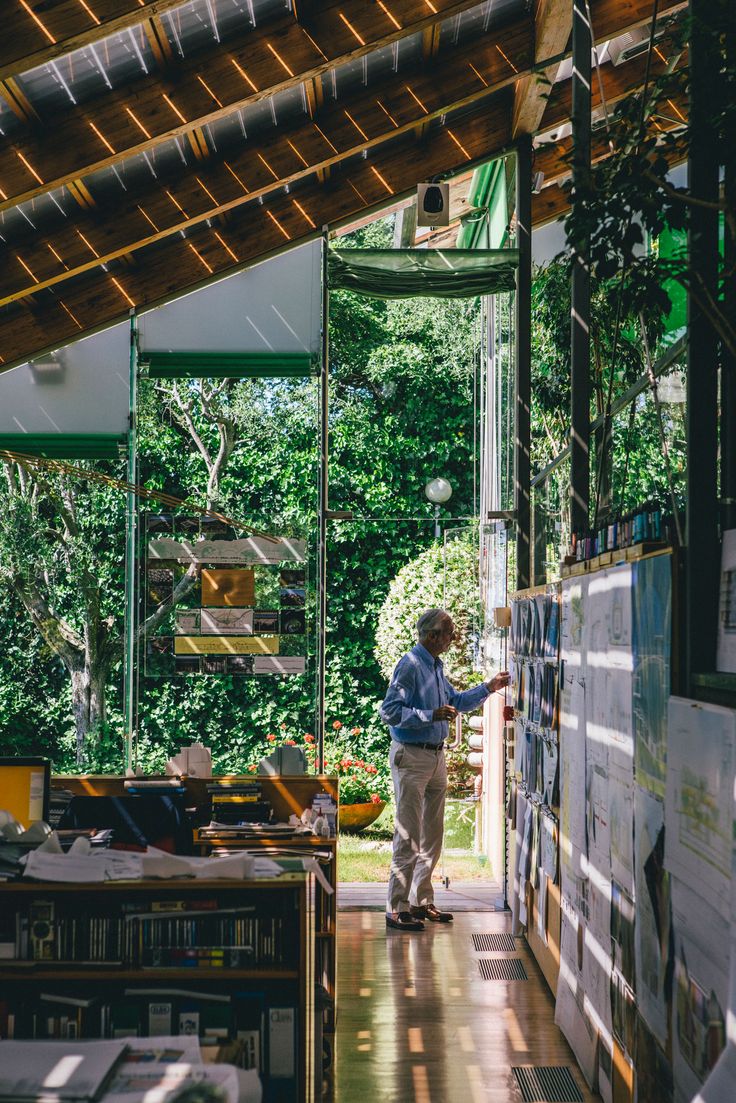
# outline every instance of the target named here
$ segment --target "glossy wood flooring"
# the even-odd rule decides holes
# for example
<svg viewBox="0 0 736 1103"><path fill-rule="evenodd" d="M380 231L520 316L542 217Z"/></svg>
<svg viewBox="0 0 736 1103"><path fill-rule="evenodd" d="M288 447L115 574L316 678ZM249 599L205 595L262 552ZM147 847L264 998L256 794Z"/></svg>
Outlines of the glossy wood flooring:
<svg viewBox="0 0 736 1103"><path fill-rule="evenodd" d="M600 1097L590 1094L562 1033L554 1025L554 1001L524 939L517 939L515 954L478 953L474 950L471 933L510 931L510 913L483 911L457 914L453 925L428 924L424 933L386 931L384 916L376 911L340 912L338 927L338 1009L335 1070L331 1098L337 1103L519 1103L523 1099L511 1070L514 1065L568 1065L586 1103ZM525 981L492 981L482 979L477 961L482 958L518 956L523 960L529 979Z"/></svg>

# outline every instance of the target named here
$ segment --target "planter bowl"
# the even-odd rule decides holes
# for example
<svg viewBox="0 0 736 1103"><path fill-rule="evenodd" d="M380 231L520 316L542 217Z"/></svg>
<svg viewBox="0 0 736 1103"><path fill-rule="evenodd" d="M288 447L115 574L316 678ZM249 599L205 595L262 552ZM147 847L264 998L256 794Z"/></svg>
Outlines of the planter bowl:
<svg viewBox="0 0 736 1103"><path fill-rule="evenodd" d="M339 809L339 830L351 833L357 833L365 829L379 817L385 807L386 801L349 804L340 804Z"/></svg>

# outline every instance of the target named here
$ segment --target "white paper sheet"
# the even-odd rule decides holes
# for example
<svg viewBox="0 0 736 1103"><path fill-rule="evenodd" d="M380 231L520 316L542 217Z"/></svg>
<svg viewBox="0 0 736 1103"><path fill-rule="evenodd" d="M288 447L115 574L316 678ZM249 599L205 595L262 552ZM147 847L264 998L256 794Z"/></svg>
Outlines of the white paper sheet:
<svg viewBox="0 0 736 1103"><path fill-rule="evenodd" d="M733 784L736 736L736 714L733 710L671 696L668 711L668 740L667 793L665 805L666 842L665 865L672 874L686 884L698 885L702 902L718 911L725 920L730 919Z"/></svg>
<svg viewBox="0 0 736 1103"><path fill-rule="evenodd" d="M211 1086L223 1094L228 1103L239 1103L239 1080L234 1066L213 1064L206 1065L183 1062L179 1063L124 1063L118 1069L108 1090L102 1098L101 1103L165 1103L186 1088L202 1085Z"/></svg>
<svg viewBox="0 0 736 1103"><path fill-rule="evenodd" d="M586 952L584 937L579 940L578 931L581 922L580 913L563 898L562 905L560 963L555 1012L555 1022L567 1039L576 1057L585 1078L591 1088L595 1089L597 1078L597 1061L598 1033L593 1021L585 1009L585 993L583 977L583 958ZM582 946L582 955L578 956L578 946Z"/></svg>
<svg viewBox="0 0 736 1103"><path fill-rule="evenodd" d="M729 672L736 672L736 528L724 532L723 537L720 584L719 619L716 666L718 671Z"/></svg>
<svg viewBox="0 0 736 1103"><path fill-rule="evenodd" d="M665 981L670 935L670 879L663 867L662 833L664 829L664 803L650 792L637 786L635 795L636 850L635 859L635 891L636 905L635 950L636 987L638 1009L648 1027L661 1047L666 1049L669 1011L665 995Z"/></svg>

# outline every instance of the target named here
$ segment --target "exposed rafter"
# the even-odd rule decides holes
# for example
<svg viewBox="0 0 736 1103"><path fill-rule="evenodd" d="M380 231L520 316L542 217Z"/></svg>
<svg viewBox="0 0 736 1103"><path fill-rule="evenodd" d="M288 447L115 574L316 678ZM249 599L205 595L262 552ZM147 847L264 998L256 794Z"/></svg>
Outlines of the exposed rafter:
<svg viewBox="0 0 736 1103"><path fill-rule="evenodd" d="M534 58L536 64L541 64L545 59L555 57L566 51L572 28L572 5L570 0L537 0L535 12L535 39ZM559 68L559 62L536 73L520 78L516 88L513 111L513 133L515 138L521 134L534 134L539 127L546 104L546 97Z"/></svg>
<svg viewBox="0 0 736 1103"><path fill-rule="evenodd" d="M86 8L76 0L65 0L52 4L39 0L5 0L3 7L3 34L0 40L0 79L16 75L60 57L118 31L138 25L148 17L162 13L181 4L182 0L96 0Z"/></svg>
<svg viewBox="0 0 736 1103"><path fill-rule="evenodd" d="M441 55L433 67L422 66L392 76L381 85L380 95L364 90L326 106L314 118L290 129L280 128L267 139L248 144L213 168L153 183L115 204L113 220L79 216L63 221L56 232L41 241L33 238L27 223L21 228L25 239L15 240L0 252L0 303L67 280L76 274L233 209L317 172L323 173L340 162L415 128L425 127L442 113L470 105L515 82L517 70L530 65L528 23L524 21Z"/></svg>
<svg viewBox="0 0 736 1103"><path fill-rule="evenodd" d="M150 150L160 143L230 115L237 109L293 87L343 63L422 30L436 20L470 9L478 0L434 0L430 7L422 0L393 0L391 12L361 0L346 0L337 8L327 5L314 14L308 30L288 15L228 41L225 49L217 45L178 64L175 82L161 75L151 75L56 117L44 132L0 143L0 210L39 195L67 181L117 163L135 153Z"/></svg>

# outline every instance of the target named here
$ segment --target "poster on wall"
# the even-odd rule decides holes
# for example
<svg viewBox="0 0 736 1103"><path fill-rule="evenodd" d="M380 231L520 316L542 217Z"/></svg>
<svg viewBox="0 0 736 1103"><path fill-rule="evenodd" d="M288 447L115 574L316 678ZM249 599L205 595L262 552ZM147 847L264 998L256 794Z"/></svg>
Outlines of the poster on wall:
<svg viewBox="0 0 736 1103"><path fill-rule="evenodd" d="M632 699L633 674L631 601L632 569L629 563L612 569L596 572L589 580L585 622L586 754L606 780L606 808L609 819L610 861L600 868L608 874L609 865L613 876L629 895L633 897L633 781L634 777ZM587 781L596 782L596 771L587 770ZM586 788L586 796L589 802L592 794Z"/></svg>
<svg viewBox="0 0 736 1103"><path fill-rule="evenodd" d="M560 855L562 891L571 899L571 887L576 879L583 875L582 861L587 855L586 802L580 800L580 794L586 792L586 688L583 671L584 653L584 612L587 593L587 578L573 578L562 582L561 599L561 625L560 644L561 648L560 717L560 746L564 751L559 764L560 804Z"/></svg>
<svg viewBox="0 0 736 1103"><path fill-rule="evenodd" d="M249 676L305 674L307 667L308 639L306 543L293 537L241 536L237 531L215 519L151 513L146 517L144 574L145 674L150 677L201 675Z"/></svg>
<svg viewBox="0 0 736 1103"><path fill-rule="evenodd" d="M672 572L671 555L660 555L638 561L634 566L633 593L633 715L635 739L635 763L637 784L663 799L666 786L667 709L670 692L670 671Z"/></svg>
<svg viewBox="0 0 736 1103"><path fill-rule="evenodd" d="M675 956L672 1027L673 1072L676 1103L690 1103L715 1067L726 1041L726 1011L728 1003L729 920L705 904L699 894L674 876L672 882L672 904L675 941Z"/></svg>
<svg viewBox="0 0 736 1103"><path fill-rule="evenodd" d="M716 667L719 672L736 672L736 528L724 532L723 536L719 602L719 618Z"/></svg>
<svg viewBox="0 0 736 1103"><path fill-rule="evenodd" d="M586 1000L584 972L586 956L591 953L590 943L586 944L585 934L587 903L584 908L577 907L563 897L561 915L560 962L555 1011L555 1024L561 1029L572 1049L588 1084L592 1088L596 1088L598 1060L598 1030Z"/></svg>
<svg viewBox="0 0 736 1103"><path fill-rule="evenodd" d="M636 827L635 870L636 920L634 932L635 938L635 970L637 1001L639 1012L657 1043L664 1049L667 1045L668 1023L668 1006L665 987L670 958L671 913L670 894L670 877L664 866L664 803L646 789L637 785L635 796L635 821Z"/></svg>
<svg viewBox="0 0 736 1103"><path fill-rule="evenodd" d="M733 815L733 786L736 738L736 712L726 708L671 696L668 709L667 789L665 807L665 868L683 884L698 884L701 902L720 914L726 920L730 919Z"/></svg>

